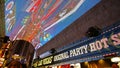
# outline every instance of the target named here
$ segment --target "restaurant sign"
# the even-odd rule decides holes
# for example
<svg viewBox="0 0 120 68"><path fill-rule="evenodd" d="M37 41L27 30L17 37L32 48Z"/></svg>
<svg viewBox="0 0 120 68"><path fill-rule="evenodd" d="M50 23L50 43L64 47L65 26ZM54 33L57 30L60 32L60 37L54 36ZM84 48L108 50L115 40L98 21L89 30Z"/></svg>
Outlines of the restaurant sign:
<svg viewBox="0 0 120 68"><path fill-rule="evenodd" d="M120 25L117 26L112 28L104 33L97 37L95 37L91 39L87 40L83 42L79 41L79 44L76 45L70 48L60 52L56 54L43 59L35 63L37 63L37 66L47 65L50 64L59 63L59 62L71 60L71 59L74 60L78 58L80 59L81 58L90 56L96 53L98 54L96 55L105 54L105 52L114 52L119 50L120 52L120 29L119 31Z"/></svg>
<svg viewBox="0 0 120 68"><path fill-rule="evenodd" d="M117 45L120 45L120 33L116 33L118 34L114 34L109 37L110 38L105 37L101 39L88 44L75 48L60 54L54 56L54 61L64 60L65 59L73 57L82 55L88 53L96 51L101 51L102 49L106 49L110 47L110 45L111 45L115 47L120 47L120 46Z"/></svg>

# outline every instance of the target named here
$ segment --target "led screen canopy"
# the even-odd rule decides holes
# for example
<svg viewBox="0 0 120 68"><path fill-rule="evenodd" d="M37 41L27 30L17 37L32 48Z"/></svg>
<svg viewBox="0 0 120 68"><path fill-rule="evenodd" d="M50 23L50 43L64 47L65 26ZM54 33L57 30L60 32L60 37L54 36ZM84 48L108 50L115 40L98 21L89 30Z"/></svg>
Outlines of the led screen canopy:
<svg viewBox="0 0 120 68"><path fill-rule="evenodd" d="M84 14L94 6L101 1L99 0L6 0L5 7L5 11L6 29L6 34L8 37L9 35L11 40L18 40L20 39L25 40L30 42L35 46L33 47L38 48L42 46L50 40L67 27L77 19Z"/></svg>

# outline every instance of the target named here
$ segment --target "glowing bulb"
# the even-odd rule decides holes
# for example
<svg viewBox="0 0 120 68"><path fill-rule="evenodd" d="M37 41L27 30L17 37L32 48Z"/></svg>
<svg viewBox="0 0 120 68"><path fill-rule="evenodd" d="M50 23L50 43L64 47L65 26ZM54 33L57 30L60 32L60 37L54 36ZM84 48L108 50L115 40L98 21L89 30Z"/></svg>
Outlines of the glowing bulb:
<svg viewBox="0 0 120 68"><path fill-rule="evenodd" d="M110 59L112 60L110 61L115 62L120 62L120 57L114 57Z"/></svg>

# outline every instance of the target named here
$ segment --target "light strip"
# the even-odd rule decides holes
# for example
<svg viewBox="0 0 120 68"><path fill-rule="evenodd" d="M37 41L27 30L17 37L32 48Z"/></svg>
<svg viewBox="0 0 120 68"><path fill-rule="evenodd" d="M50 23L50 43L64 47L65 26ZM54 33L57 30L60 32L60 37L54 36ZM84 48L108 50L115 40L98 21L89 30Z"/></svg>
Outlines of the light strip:
<svg viewBox="0 0 120 68"><path fill-rule="evenodd" d="M48 51L44 53L39 56L40 58L44 58L51 55L52 54Z"/></svg>
<svg viewBox="0 0 120 68"><path fill-rule="evenodd" d="M26 9L26 12L30 12L30 11L39 0L35 1L36 2L32 1L34 2Z"/></svg>
<svg viewBox="0 0 120 68"><path fill-rule="evenodd" d="M24 24L15 36L14 36L13 40L15 40L18 35L23 29L25 26Z"/></svg>

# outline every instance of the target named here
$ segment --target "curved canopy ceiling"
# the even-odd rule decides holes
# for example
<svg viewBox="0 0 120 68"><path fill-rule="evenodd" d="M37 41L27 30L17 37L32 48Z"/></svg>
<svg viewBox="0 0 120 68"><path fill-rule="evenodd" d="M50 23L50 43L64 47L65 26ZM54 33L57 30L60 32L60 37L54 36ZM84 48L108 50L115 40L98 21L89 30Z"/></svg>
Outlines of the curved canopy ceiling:
<svg viewBox="0 0 120 68"><path fill-rule="evenodd" d="M26 40L30 42L34 45L34 47L38 48L42 46L46 43L51 39L54 37L65 28L75 21L75 20L81 16L90 9L97 4L101 0L6 0L5 7L5 11L6 29L6 34L8 37L9 35L11 40L20 40L18 39Z"/></svg>

